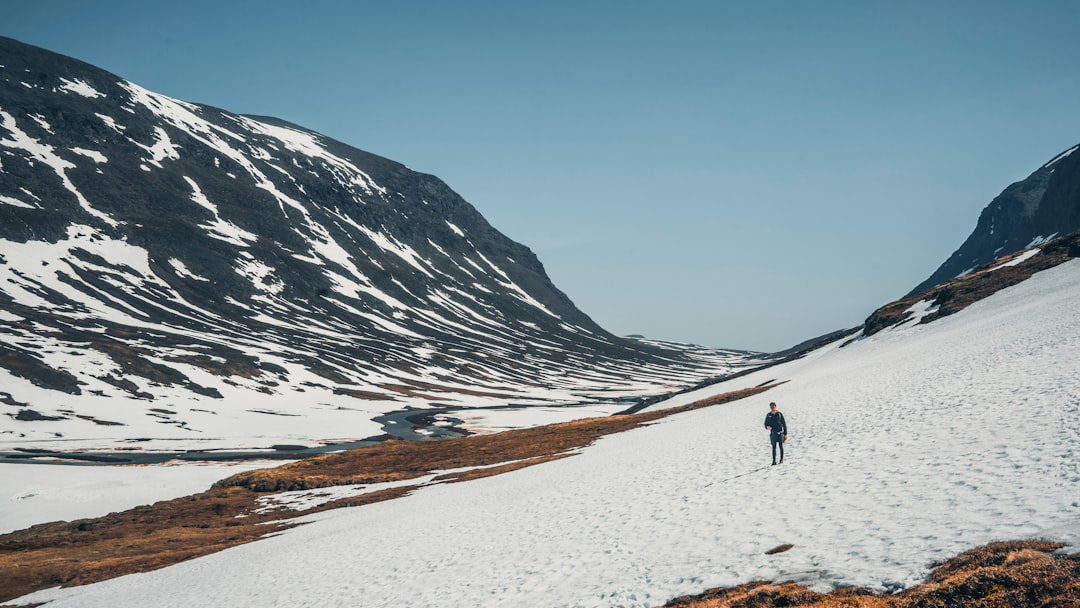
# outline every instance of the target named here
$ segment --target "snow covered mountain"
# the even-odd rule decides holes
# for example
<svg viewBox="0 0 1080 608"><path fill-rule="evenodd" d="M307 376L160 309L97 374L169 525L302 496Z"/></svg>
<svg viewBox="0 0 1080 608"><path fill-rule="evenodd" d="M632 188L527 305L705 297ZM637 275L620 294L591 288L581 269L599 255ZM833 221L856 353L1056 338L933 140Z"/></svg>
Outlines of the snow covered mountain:
<svg viewBox="0 0 1080 608"><path fill-rule="evenodd" d="M1040 244L1053 238L1080 230L1080 154L1075 154L1080 144L1060 153L1025 179L1010 185L983 210L971 235L933 274L907 294L914 295L974 270L997 259Z"/></svg>
<svg viewBox="0 0 1080 608"><path fill-rule="evenodd" d="M0 37L0 414L0 446L41 449L263 447L378 436L387 429L373 418L392 411L589 403L609 404L694 383L744 364L749 354L614 337L597 325L552 284L534 253L492 228L476 210L440 180L278 119L246 116L162 96L85 63Z"/></svg>

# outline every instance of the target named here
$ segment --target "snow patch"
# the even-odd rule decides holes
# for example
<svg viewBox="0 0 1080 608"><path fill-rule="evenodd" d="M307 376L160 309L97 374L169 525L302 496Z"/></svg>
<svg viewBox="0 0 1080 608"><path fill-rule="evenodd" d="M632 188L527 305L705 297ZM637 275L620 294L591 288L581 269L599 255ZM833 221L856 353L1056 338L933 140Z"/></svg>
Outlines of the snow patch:
<svg viewBox="0 0 1080 608"><path fill-rule="evenodd" d="M123 133L126 127L117 123L112 117L106 115L100 114L94 114L108 126L119 133Z"/></svg>
<svg viewBox="0 0 1080 608"><path fill-rule="evenodd" d="M1026 251L1020 255L1004 263L994 267L990 271L995 271L1007 267L1016 266L1031 258L1040 252L1040 249L1031 249Z"/></svg>
<svg viewBox="0 0 1080 608"><path fill-rule="evenodd" d="M959 278L967 275L974 271L977 267L978 266L973 266L961 272L954 277L955 278Z"/></svg>
<svg viewBox="0 0 1080 608"><path fill-rule="evenodd" d="M80 148L71 148L72 151L76 153L87 157L91 159L96 163L101 164L107 162L107 158L99 152Z"/></svg>
<svg viewBox="0 0 1080 608"><path fill-rule="evenodd" d="M174 258L168 259L168 262L173 268L179 276L199 281L209 282L209 279L202 277L191 272L182 261Z"/></svg>
<svg viewBox="0 0 1080 608"><path fill-rule="evenodd" d="M922 300L909 307L905 312L910 313L901 324L911 323L914 324L919 324L925 317L938 311L939 307L934 301L928 300Z"/></svg>
<svg viewBox="0 0 1080 608"><path fill-rule="evenodd" d="M1025 248L1027 249L1039 246L1043 244L1052 240L1057 237L1058 233L1055 232L1049 236L1038 236L1033 239Z"/></svg>
<svg viewBox="0 0 1080 608"><path fill-rule="evenodd" d="M1080 145L1073 147L1059 155L1046 164L1044 167L1050 167L1071 155L1076 152Z"/></svg>
<svg viewBox="0 0 1080 608"><path fill-rule="evenodd" d="M288 150L320 159L329 165L334 171L336 179L345 186L355 186L369 193L377 192L385 195L387 190L375 183L373 179L350 162L329 152L314 134L265 123L246 117L240 116L235 119L246 128L254 132L270 136L281 142Z"/></svg>
<svg viewBox="0 0 1080 608"><path fill-rule="evenodd" d="M257 241L257 235L241 228L230 222L220 218L217 206L208 199L195 181L187 176L183 176L192 189L191 200L212 213L214 217L212 221L199 225L213 238L242 247L248 247L250 243Z"/></svg>
<svg viewBox="0 0 1080 608"><path fill-rule="evenodd" d="M133 140L130 140L136 145L150 153L151 158L146 161L158 168L162 168L161 160L179 160L179 148L173 144L167 132L159 126L155 126L155 142L152 146L147 146Z"/></svg>
<svg viewBox="0 0 1080 608"><path fill-rule="evenodd" d="M398 257L430 278L435 278L425 266L431 264L409 246L383 233L378 233L364 226L357 224L352 225L362 232L377 246L381 249Z"/></svg>
<svg viewBox="0 0 1080 608"><path fill-rule="evenodd" d="M25 151L34 159L51 167L60 179L65 187L75 196L83 210L92 216L111 226L116 226L120 224L104 213L94 208L70 180L66 173L68 169L76 168L74 164L58 156L53 147L40 142L18 128L15 118L0 109L0 126L12 133L10 138L0 139L0 146Z"/></svg>
<svg viewBox="0 0 1080 608"><path fill-rule="evenodd" d="M83 80L79 79L69 80L61 76L60 80L63 84L58 89L62 91L73 93L92 99L107 96L100 92Z"/></svg>
<svg viewBox="0 0 1080 608"><path fill-rule="evenodd" d="M47 122L43 116L39 115L28 115L33 120L45 131L51 134L54 134L51 125Z"/></svg>
<svg viewBox="0 0 1080 608"><path fill-rule="evenodd" d="M236 271L241 275L248 279L257 289L274 295L278 295L284 291L285 285L281 280L274 276L274 269L260 261L253 258L237 260Z"/></svg>
<svg viewBox="0 0 1080 608"><path fill-rule="evenodd" d="M0 195L0 203L23 208L35 209L40 208L35 205L27 203L21 200L16 198L3 195Z"/></svg>

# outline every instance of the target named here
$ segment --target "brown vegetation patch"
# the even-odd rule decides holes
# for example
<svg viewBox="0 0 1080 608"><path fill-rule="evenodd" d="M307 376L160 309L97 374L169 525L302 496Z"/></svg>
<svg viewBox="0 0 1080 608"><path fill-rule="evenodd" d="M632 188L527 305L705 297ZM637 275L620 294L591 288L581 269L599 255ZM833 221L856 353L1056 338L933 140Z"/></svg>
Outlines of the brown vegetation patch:
<svg viewBox="0 0 1080 608"><path fill-rule="evenodd" d="M788 551L793 548L793 544L783 544L766 551L765 552L766 555L772 555L782 553Z"/></svg>
<svg viewBox="0 0 1080 608"><path fill-rule="evenodd" d="M161 502L98 518L37 525L24 530L0 536L0 602L37 590L59 585L69 586L89 583L131 573L151 570L256 539L281 527L258 525L273 519L268 516L250 515L239 520L235 516L253 511L255 494L236 488L214 490L183 498Z"/></svg>
<svg viewBox="0 0 1080 608"><path fill-rule="evenodd" d="M664 607L697 608L759 608L785 606L805 606L817 608L861 607L870 608L962 607L1003 608L1063 608L1080 606L1080 554L1058 555L1052 553L1065 545L1047 541L1011 541L991 544L968 551L936 567L925 583L896 594L881 595L866 589L849 588L839 589L827 594L816 593L799 584L757 581L735 587L712 589L699 595L674 598Z"/></svg>
<svg viewBox="0 0 1080 608"><path fill-rule="evenodd" d="M389 488L353 497L342 498L330 501L320 506L308 510L303 513L307 514L341 508L361 506L403 497L418 489L418 486L405 486L401 487ZM292 517L297 514L291 511L288 516Z"/></svg>
<svg viewBox="0 0 1080 608"><path fill-rule="evenodd" d="M511 430L493 434L418 441L392 440L364 448L317 456L271 469L263 469L241 473L217 482L216 487L242 486L257 491L275 491L298 490L341 485L377 483L413 479L436 471L474 467L484 467L557 455L589 445L601 436L624 431L673 414L741 399L764 391L770 387L759 387L727 393L680 407L634 414L584 419L532 428Z"/></svg>
<svg viewBox="0 0 1080 608"><path fill-rule="evenodd" d="M664 607L693 608L760 608L786 606L816 606L822 608L835 606L872 608L889 606L884 599L873 596L864 598L857 590L840 590L828 596L812 591L801 585L790 583L773 584L766 581L754 581L736 587L713 589L699 595L678 597L668 602ZM831 597L834 603L820 603Z"/></svg>
<svg viewBox="0 0 1080 608"><path fill-rule="evenodd" d="M458 482L494 475L561 458L607 434L628 430L673 414L742 399L769 389L759 387L728 393L677 408L633 414L588 419L488 435L416 441L391 440L356 450L318 456L276 468L240 473L219 482L206 492L92 519L38 525L0 537L0 602L50 587L79 585L162 567L254 540L293 524L286 522L301 514L398 498L414 490L416 486L388 489L355 497L338 499L304 512L282 509L259 513L259 498L270 492L413 479L439 471L487 467L443 476L441 482Z"/></svg>

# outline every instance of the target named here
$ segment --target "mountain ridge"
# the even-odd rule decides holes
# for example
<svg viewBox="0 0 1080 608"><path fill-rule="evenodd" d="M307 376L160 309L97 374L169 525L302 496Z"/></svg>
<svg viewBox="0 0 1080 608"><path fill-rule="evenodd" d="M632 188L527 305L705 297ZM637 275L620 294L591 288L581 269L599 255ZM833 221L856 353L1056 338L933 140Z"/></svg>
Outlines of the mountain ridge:
<svg viewBox="0 0 1080 608"><path fill-rule="evenodd" d="M159 95L83 62L0 38L0 355L0 378L5 380L10 431L19 442L82 438L98 447L110 437L166 439L165 443L309 443L342 436L360 438L384 432L371 418L390 411L411 408L604 403L664 392L744 365L747 353L616 337L597 325L553 284L533 251L501 234L442 180L279 119L262 120ZM293 418L258 440L236 433L242 426L263 427L272 418ZM168 407L120 408L115 399ZM243 404L227 413L213 402Z"/></svg>

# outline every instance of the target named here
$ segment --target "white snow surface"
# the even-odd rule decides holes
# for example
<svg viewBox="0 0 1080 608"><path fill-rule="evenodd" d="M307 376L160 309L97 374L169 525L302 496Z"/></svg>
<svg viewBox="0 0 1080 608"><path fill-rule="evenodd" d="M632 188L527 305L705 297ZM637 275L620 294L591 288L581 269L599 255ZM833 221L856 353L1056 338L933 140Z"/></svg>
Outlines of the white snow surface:
<svg viewBox="0 0 1080 608"><path fill-rule="evenodd" d="M3 482L0 492L0 535L37 524L54 521L68 521L101 516L142 505L202 492L215 482L230 475L253 469L277 466L285 462L264 460L235 463L183 463L175 462L159 465L96 466L90 465L0 463L0 478Z"/></svg>
<svg viewBox="0 0 1080 608"><path fill-rule="evenodd" d="M1062 153L1046 164L1044 167L1049 167L1057 163L1066 158L1072 154L1077 151L1080 146L1074 146L1066 151Z"/></svg>
<svg viewBox="0 0 1080 608"><path fill-rule="evenodd" d="M99 97L106 97L106 95L98 91L92 86L81 79L69 80L62 77L60 79L63 84L59 89L77 94L91 99Z"/></svg>
<svg viewBox="0 0 1080 608"><path fill-rule="evenodd" d="M990 269L991 272L1004 268L1018 265L1029 259L1041 251L1042 250L1036 248L1034 249L1030 249L1010 260Z"/></svg>
<svg viewBox="0 0 1080 608"><path fill-rule="evenodd" d="M569 458L467 483L429 485L405 498L303 517L304 525L259 541L160 570L76 588L41 591L16 601L57 607L202 606L656 606L675 596L758 579L802 581L820 590L843 584L893 589L921 582L932 563L993 540L1044 537L1077 543L1080 535L1080 263L1073 260L927 325L904 324L843 346L836 342L797 360L674 398L654 407L669 407L714 394L776 381L776 388L734 403L679 414L641 428L605 438ZM787 416L790 433L785 463L772 468L763 420L770 400ZM770 557L765 551L785 542L795 547Z"/></svg>

